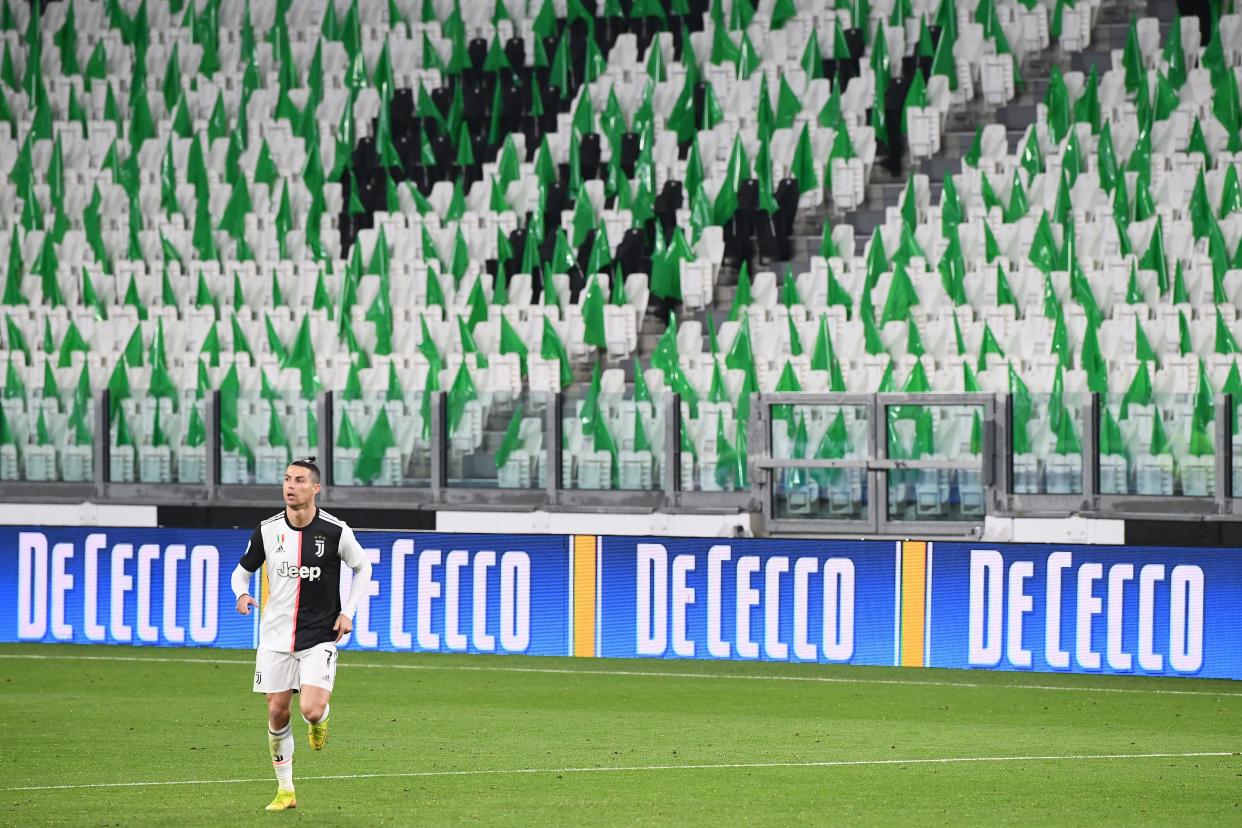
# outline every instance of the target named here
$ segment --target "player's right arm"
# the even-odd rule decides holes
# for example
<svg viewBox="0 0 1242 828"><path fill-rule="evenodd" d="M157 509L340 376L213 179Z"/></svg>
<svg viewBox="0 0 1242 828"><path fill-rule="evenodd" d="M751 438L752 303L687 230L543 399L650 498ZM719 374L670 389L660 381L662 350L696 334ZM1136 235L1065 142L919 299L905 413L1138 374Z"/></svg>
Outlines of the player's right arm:
<svg viewBox="0 0 1242 828"><path fill-rule="evenodd" d="M249 593L249 585L252 574L262 565L265 559L265 551L261 528L256 528L241 559L232 574L231 585L236 598L236 610L243 615L249 615L251 607L257 607L258 603Z"/></svg>

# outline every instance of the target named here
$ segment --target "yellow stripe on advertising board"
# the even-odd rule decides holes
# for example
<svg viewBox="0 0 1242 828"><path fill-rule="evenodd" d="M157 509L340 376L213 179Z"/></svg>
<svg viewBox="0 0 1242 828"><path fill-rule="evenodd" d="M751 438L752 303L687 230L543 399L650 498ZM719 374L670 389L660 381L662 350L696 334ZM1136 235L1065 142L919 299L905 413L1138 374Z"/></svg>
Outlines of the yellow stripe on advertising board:
<svg viewBox="0 0 1242 828"><path fill-rule="evenodd" d="M926 604L927 543L919 541L903 541L902 546L901 598L901 666L924 667Z"/></svg>
<svg viewBox="0 0 1242 828"><path fill-rule="evenodd" d="M597 555L598 537L578 535L573 537L572 545L573 609L573 655L577 657L596 657L597 602Z"/></svg>

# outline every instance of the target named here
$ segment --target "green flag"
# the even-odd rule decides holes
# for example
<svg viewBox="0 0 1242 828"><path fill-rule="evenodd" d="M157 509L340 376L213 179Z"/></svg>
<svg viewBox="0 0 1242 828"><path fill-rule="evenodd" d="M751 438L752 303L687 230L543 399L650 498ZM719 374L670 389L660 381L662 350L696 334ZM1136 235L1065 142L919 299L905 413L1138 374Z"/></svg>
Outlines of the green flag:
<svg viewBox="0 0 1242 828"><path fill-rule="evenodd" d="M496 470L500 469L507 464L513 452L521 447L522 443L520 435L523 413L520 403L515 408L510 419L500 446L497 451L494 458Z"/></svg>
<svg viewBox="0 0 1242 828"><path fill-rule="evenodd" d="M646 382L642 365L641 358L636 356L633 369L633 397L636 402L651 402L650 392Z"/></svg>
<svg viewBox="0 0 1242 828"><path fill-rule="evenodd" d="M1029 389L1010 363L1008 370L1008 387L1011 398L1013 439L1012 449L1015 454L1022 454L1029 453L1031 449L1028 434L1028 427L1032 413L1032 404Z"/></svg>
<svg viewBox="0 0 1242 828"><path fill-rule="evenodd" d="M482 273L476 279L468 297L467 302L470 311L468 316L467 323L472 333L478 322L485 322L488 317L488 306L482 285Z"/></svg>
<svg viewBox="0 0 1242 828"><path fill-rule="evenodd" d="M816 341L811 360L811 366L813 370L821 370L829 372L829 389L835 392L844 392L846 388L840 364L836 356L825 315L821 315Z"/></svg>
<svg viewBox="0 0 1242 828"><path fill-rule="evenodd" d="M804 124L798 138L790 168L790 175L797 180L800 193L811 192L820 186L819 180L815 174L814 153L810 138L808 125Z"/></svg>
<svg viewBox="0 0 1242 828"><path fill-rule="evenodd" d="M1006 355L987 322L985 322L977 362L977 370L981 372L987 370L987 357L991 354L995 354L1003 359Z"/></svg>
<svg viewBox="0 0 1242 828"><path fill-rule="evenodd" d="M1047 212L1042 212L1028 255L1029 261L1045 274L1049 274L1056 267L1059 257L1058 251L1049 221Z"/></svg>
<svg viewBox="0 0 1242 828"><path fill-rule="evenodd" d="M740 329L735 337L725 360L726 367L733 369L739 369L749 373L755 371L755 364L750 331L749 318L744 318Z"/></svg>
<svg viewBox="0 0 1242 828"><path fill-rule="evenodd" d="M25 399L27 395L27 390L25 385L13 362L11 351L6 368L5 381L3 391L3 397L6 399ZM50 365L50 363L45 363L45 365Z"/></svg>
<svg viewBox="0 0 1242 828"><path fill-rule="evenodd" d="M1128 454L1119 424L1109 408L1105 406L1102 411L1100 431L1099 448L1100 456L1122 456L1128 458Z"/></svg>
<svg viewBox="0 0 1242 828"><path fill-rule="evenodd" d="M454 435L459 427L468 402L477 399L477 392L471 376L464 362L459 368L448 394L448 418L449 436Z"/></svg>
<svg viewBox="0 0 1242 828"><path fill-rule="evenodd" d="M72 365L72 354L76 351L84 353L90 353L90 347L74 322L71 319L61 344L57 366L63 368Z"/></svg>
<svg viewBox="0 0 1242 828"><path fill-rule="evenodd" d="M1097 148L1097 157L1096 168L1098 172L1101 186L1105 192L1111 192L1116 185L1119 174L1119 169L1113 146L1110 123L1105 121L1101 130Z"/></svg>
<svg viewBox="0 0 1242 828"><path fill-rule="evenodd" d="M803 389L791 362L787 360L778 379L775 389L775 393L798 393ZM793 407L789 405L777 405L772 407L772 419L783 419L792 426Z"/></svg>
<svg viewBox="0 0 1242 828"><path fill-rule="evenodd" d="M1163 423L1163 418L1159 409L1155 408L1153 412L1149 451L1152 456L1171 455L1172 451Z"/></svg>
<svg viewBox="0 0 1242 828"><path fill-rule="evenodd" d="M541 357L545 359L557 359L559 366L559 380L562 388L568 388L573 383L573 376L568 353L549 317L544 316L540 353Z"/></svg>
<svg viewBox="0 0 1242 828"><path fill-rule="evenodd" d="M1101 352L1098 339L1098 322L1094 320L1088 320L1082 346L1080 359L1082 368L1087 375L1087 386L1093 393L1108 394L1108 365Z"/></svg>
<svg viewBox="0 0 1242 828"><path fill-rule="evenodd" d="M7 306L28 304L22 288L22 281L25 271L21 251L21 243L16 225L11 230L10 237L8 267L2 303Z"/></svg>
<svg viewBox="0 0 1242 828"><path fill-rule="evenodd" d="M1226 168L1217 215L1219 219L1224 219L1232 213L1242 211L1242 188L1239 184L1239 178L1235 165L1230 165ZM1197 119L1194 127L1199 128Z"/></svg>
<svg viewBox="0 0 1242 828"><path fill-rule="evenodd" d="M879 324L883 325L891 321L905 321L909 316L910 308L919 304L919 298L907 271L901 264L895 264L888 294Z"/></svg>
<svg viewBox="0 0 1242 828"><path fill-rule="evenodd" d="M301 376L301 392L304 399L312 399L322 386L317 374L317 361L310 331L310 315L306 313L303 317L293 344L289 349L286 358L281 364L283 368L296 368Z"/></svg>
<svg viewBox="0 0 1242 828"><path fill-rule="evenodd" d="M1153 389L1150 374L1146 362L1141 362L1122 400L1120 414L1122 420L1128 419L1130 404L1144 406L1151 405L1153 397Z"/></svg>
<svg viewBox="0 0 1242 828"><path fill-rule="evenodd" d="M931 385L922 361L916 361L910 372L901 390L906 393L927 393L931 391Z"/></svg>
<svg viewBox="0 0 1242 828"><path fill-rule="evenodd" d="M385 407L380 407L375 421L362 444L359 457L353 474L360 483L369 484L375 481L381 474L385 457L388 451L396 447L396 443Z"/></svg>
<svg viewBox="0 0 1242 828"><path fill-rule="evenodd" d="M611 461L610 465L611 469L610 484L612 488L619 488L619 474L618 451L616 443L608 427L607 418L599 416L594 418L592 429L593 450L597 452L608 452Z"/></svg>
<svg viewBox="0 0 1242 828"><path fill-rule="evenodd" d="M1062 404L1055 420L1054 432L1055 436L1055 443L1054 452L1061 455L1072 454L1082 454L1081 444L1075 429L1073 419L1068 410Z"/></svg>
<svg viewBox="0 0 1242 828"><path fill-rule="evenodd" d="M888 272L889 268L881 227L877 225L868 246L865 289L867 293L875 287L883 273Z"/></svg>
<svg viewBox="0 0 1242 828"><path fill-rule="evenodd" d="M604 314L604 295L593 275L581 304L582 314L585 327L584 341L589 345L593 345L603 350L607 349Z"/></svg>
<svg viewBox="0 0 1242 828"><path fill-rule="evenodd" d="M499 349L501 354L513 354L517 355L522 376L526 376L527 366L526 360L528 351L525 343L509 321L508 317L502 316L500 322L500 336Z"/></svg>
<svg viewBox="0 0 1242 828"><path fill-rule="evenodd" d="M1214 393L1209 380L1207 370L1201 357L1198 361L1198 376L1194 398L1193 421L1196 425L1205 427L1215 419Z"/></svg>
<svg viewBox="0 0 1242 828"><path fill-rule="evenodd" d="M1242 353L1237 341L1223 317L1218 307L1216 311L1215 331L1214 352L1220 354L1231 354Z"/></svg>
<svg viewBox="0 0 1242 828"><path fill-rule="evenodd" d="M655 349L650 358L651 365L667 373L680 364L677 341L677 322L675 314L671 314L668 325L658 341Z"/></svg>
<svg viewBox="0 0 1242 828"><path fill-rule="evenodd" d="M405 390L401 386L401 377L397 376L396 367L396 362L389 362L388 388L384 393L384 400L390 402L400 402L405 400Z"/></svg>
<svg viewBox="0 0 1242 828"><path fill-rule="evenodd" d="M1140 260L1139 265L1142 269L1153 270L1157 273L1157 282L1161 296L1168 292L1170 285L1168 275L1167 259L1164 246L1162 217L1157 217L1155 226L1147 250Z"/></svg>
<svg viewBox="0 0 1242 828"><path fill-rule="evenodd" d="M748 262L743 260L739 271L737 288L735 290L728 318L731 322L737 320L741 311L752 303L751 289Z"/></svg>
<svg viewBox="0 0 1242 828"><path fill-rule="evenodd" d="M123 353L117 360L107 385L110 395L111 408L110 416L114 418L120 410L122 401L131 397L125 356Z"/></svg>
<svg viewBox="0 0 1242 828"><path fill-rule="evenodd" d="M963 157L963 162L969 166L973 167L977 167L982 154L982 138L983 126L981 123L976 129L974 137L971 145L967 152Z"/></svg>

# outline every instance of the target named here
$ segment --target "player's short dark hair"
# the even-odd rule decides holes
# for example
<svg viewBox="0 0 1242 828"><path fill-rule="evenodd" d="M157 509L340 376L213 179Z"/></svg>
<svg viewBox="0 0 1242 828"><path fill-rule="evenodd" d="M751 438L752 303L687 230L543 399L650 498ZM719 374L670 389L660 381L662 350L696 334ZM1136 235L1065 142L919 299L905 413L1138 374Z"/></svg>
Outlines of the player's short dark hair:
<svg viewBox="0 0 1242 828"><path fill-rule="evenodd" d="M306 457L294 459L290 464L292 466L297 466L305 468L310 471L313 482L317 484L320 482L320 471L316 461L317 457L312 455Z"/></svg>

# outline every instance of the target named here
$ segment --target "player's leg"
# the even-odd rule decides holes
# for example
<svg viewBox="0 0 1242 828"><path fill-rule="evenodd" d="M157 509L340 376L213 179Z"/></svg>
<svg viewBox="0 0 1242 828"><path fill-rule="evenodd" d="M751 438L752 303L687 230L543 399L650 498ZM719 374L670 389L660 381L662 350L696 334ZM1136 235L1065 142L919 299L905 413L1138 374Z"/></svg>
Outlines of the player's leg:
<svg viewBox="0 0 1242 828"><path fill-rule="evenodd" d="M296 807L293 779L293 754L295 745L290 723L292 694L298 687L297 663L291 654L260 650L258 655L254 690L265 693L267 706L267 729L269 752L278 784L278 791L275 799L267 806L267 810L283 810Z"/></svg>
<svg viewBox="0 0 1242 828"><path fill-rule="evenodd" d="M308 724L308 738L313 751L322 749L327 740L330 690L310 685L305 685L301 694L300 703L302 715Z"/></svg>
<svg viewBox="0 0 1242 828"><path fill-rule="evenodd" d="M268 743L274 771L278 782L278 791L293 791L293 756L295 743L290 724L292 689L267 695L268 715Z"/></svg>
<svg viewBox="0 0 1242 828"><path fill-rule="evenodd" d="M330 709L329 703L334 684L337 656L335 643L327 642L298 653L301 689L299 700L302 715L308 724L308 739L313 751L322 749L327 740Z"/></svg>

